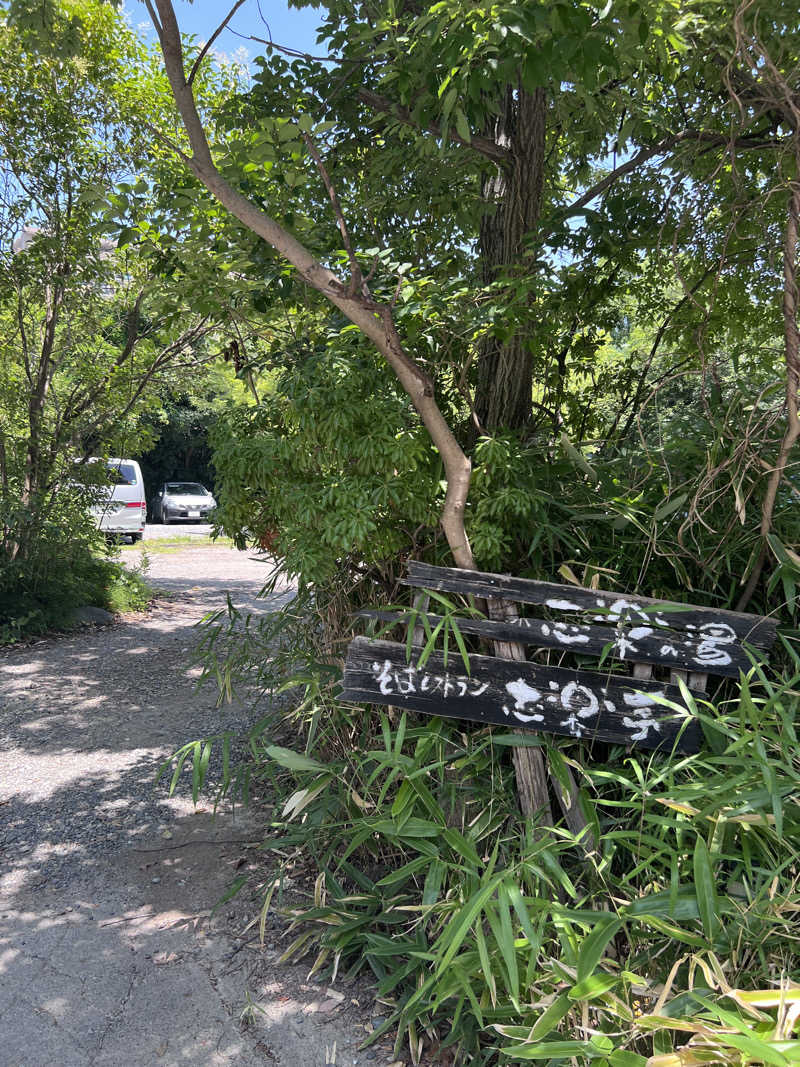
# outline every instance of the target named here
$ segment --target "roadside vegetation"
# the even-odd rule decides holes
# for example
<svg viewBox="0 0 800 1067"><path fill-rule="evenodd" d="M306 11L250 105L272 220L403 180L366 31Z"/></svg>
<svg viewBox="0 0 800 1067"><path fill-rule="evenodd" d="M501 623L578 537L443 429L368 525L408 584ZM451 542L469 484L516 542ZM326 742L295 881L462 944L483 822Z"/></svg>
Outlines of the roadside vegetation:
<svg viewBox="0 0 800 1067"><path fill-rule="evenodd" d="M150 454L149 477L173 476L175 464L192 464L199 450L202 472L208 471L205 429L224 402L245 392L223 358L228 322L221 289L201 306L185 282L172 286L164 258L143 242L131 242L128 224L158 212L158 200L175 194L169 171L154 154L151 128L165 112L153 59L110 4L32 4L16 3L0 14L0 532L0 627L6 639L60 625L70 607L118 601L117 571L96 557L96 538L85 513L100 489L85 463L91 457ZM157 195L141 175L157 173L160 181Z"/></svg>
<svg viewBox="0 0 800 1067"><path fill-rule="evenodd" d="M273 555L299 588L295 601L278 614L242 621L233 607L205 624L204 669L227 700L239 684L278 698L251 736L249 762L232 767L230 736L189 740L172 763L172 788L188 767L197 799L211 759L222 760L225 796L268 793L276 800L266 846L262 922L279 897L282 870L303 871L307 905L293 910L285 955L333 977L370 969L400 1053L442 1064L595 1063L600 1067L790 1064L800 1058L797 930L799 826L797 583L800 576L797 239L800 222L800 40L794 4L689 2L420 4L326 2L320 10L320 59L273 40L245 72L181 36L170 0L147 2L161 47L152 53L95 0L50 0L45 34L37 4L19 1L1 19L6 80L66 65L83 86L97 40L97 78L126 156L112 174L79 161L57 173L95 177L57 202L82 205L79 219L22 194L30 172L14 171L14 114L4 117L11 231L34 215L41 231L25 253L4 256L10 296L0 310L10 361L0 384L5 571L43 557L45 522L70 457L181 434L187 455L210 439L220 528L238 546ZM705 743L698 755L673 757L492 730L341 703L341 659L365 605L409 603L401 578L409 558L772 615L781 627L771 662L695 701ZM548 769L553 798L575 778L584 832L520 811L511 755ZM91 260L115 295L87 301L82 262L102 232L115 242L110 257ZM50 314L53 298L73 286L81 332ZM72 145L97 124L78 111L63 136ZM95 338L86 362L75 361L74 336ZM40 413L35 398L42 365L50 384ZM44 154L38 172L47 192L55 162ZM84 244L58 259L78 231Z"/></svg>

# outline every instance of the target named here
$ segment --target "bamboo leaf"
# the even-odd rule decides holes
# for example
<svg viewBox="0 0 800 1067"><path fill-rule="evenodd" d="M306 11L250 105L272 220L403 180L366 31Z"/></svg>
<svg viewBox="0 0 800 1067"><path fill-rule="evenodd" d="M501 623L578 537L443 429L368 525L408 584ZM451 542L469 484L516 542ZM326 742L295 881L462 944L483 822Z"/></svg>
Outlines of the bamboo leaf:
<svg viewBox="0 0 800 1067"><path fill-rule="evenodd" d="M437 947L447 946L440 959L436 969L436 976L441 975L452 961L467 936L475 921L497 889L502 876L495 876L466 902L464 906L451 920L437 943Z"/></svg>
<svg viewBox="0 0 800 1067"><path fill-rule="evenodd" d="M574 1001L581 1000L590 1000L602 995L614 987L620 980L618 976L607 974L593 974L574 985L568 995L570 1000Z"/></svg>
<svg viewBox="0 0 800 1067"><path fill-rule="evenodd" d="M264 750L267 755L281 766L293 771L314 770L328 770L326 766L318 761L289 749L274 745L268 745Z"/></svg>
<svg viewBox="0 0 800 1067"><path fill-rule="evenodd" d="M695 846L693 861L695 888L697 903L704 931L709 940L713 940L719 924L718 905L714 874L705 840L698 835Z"/></svg>
<svg viewBox="0 0 800 1067"><path fill-rule="evenodd" d="M532 949L535 951L539 944L540 939L536 933L531 922L528 910L521 892L518 886L512 882L505 882L504 886L516 913L523 931Z"/></svg>
<svg viewBox="0 0 800 1067"><path fill-rule="evenodd" d="M462 634L454 617L450 621L452 632L463 661L467 675L470 675L471 671L469 656Z"/></svg>
<svg viewBox="0 0 800 1067"><path fill-rule="evenodd" d="M560 994L545 1010L535 1022L528 1036L529 1040L537 1041L545 1037L554 1030L573 1007L567 994Z"/></svg>
<svg viewBox="0 0 800 1067"><path fill-rule="evenodd" d="M495 977L492 971L491 964L484 934L480 922L475 926L475 932L479 958L486 983L491 998L492 1006L495 1007L497 1003L497 993Z"/></svg>
<svg viewBox="0 0 800 1067"><path fill-rule="evenodd" d="M621 919L612 919L609 921L598 923L592 931L583 941L579 951L577 963L577 976L580 983L592 974L600 961L609 942L624 925Z"/></svg>

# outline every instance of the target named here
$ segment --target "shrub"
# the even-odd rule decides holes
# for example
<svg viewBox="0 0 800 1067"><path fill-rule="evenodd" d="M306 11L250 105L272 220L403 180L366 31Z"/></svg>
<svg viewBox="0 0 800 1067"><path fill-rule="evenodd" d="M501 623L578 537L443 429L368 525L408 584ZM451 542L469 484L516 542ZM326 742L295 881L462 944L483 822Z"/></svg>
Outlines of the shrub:
<svg viewBox="0 0 800 1067"><path fill-rule="evenodd" d="M0 523L15 531L24 548L13 555L10 545L0 552L0 644L11 643L25 636L69 628L76 606L87 605L105 607L112 611L137 610L145 606L151 594L140 573L132 574L124 569L119 561L110 558L104 537L97 530L84 505L70 493L63 493L37 520L35 529L26 526L27 515L0 515Z"/></svg>

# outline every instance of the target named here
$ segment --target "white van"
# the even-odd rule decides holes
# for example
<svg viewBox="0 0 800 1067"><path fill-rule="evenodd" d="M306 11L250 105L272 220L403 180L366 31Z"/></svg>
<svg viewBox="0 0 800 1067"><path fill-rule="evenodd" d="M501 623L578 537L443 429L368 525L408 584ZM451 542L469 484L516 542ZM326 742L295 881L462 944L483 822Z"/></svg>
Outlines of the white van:
<svg viewBox="0 0 800 1067"><path fill-rule="evenodd" d="M93 505L91 510L99 529L109 535L129 535L134 543L140 541L144 535L146 512L146 503L144 483L140 467L135 460L124 458L113 458L106 461L111 486L103 492L102 499ZM88 462L99 462L95 459Z"/></svg>

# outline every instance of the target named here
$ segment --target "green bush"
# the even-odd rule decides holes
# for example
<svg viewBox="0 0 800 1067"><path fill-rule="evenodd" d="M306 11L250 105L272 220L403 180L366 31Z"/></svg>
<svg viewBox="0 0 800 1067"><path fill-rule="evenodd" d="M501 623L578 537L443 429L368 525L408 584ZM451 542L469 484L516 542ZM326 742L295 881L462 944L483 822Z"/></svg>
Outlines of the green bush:
<svg viewBox="0 0 800 1067"><path fill-rule="evenodd" d="M668 412L651 431L653 448L596 442L578 449L564 434L556 444L545 436L522 437L510 433L480 438L473 451L473 481L464 519L478 568L556 581L559 573L587 585L596 576L602 587L734 608L761 547L759 498L764 489L761 465L735 464L726 452L729 428L750 418L753 402L742 392L732 390L727 402L707 411ZM221 526L240 543L262 544L284 560L288 572L318 586L353 586L366 576L394 600L394 583L407 557L449 565L452 559L437 524L444 493L440 460L410 416L408 404L374 360L354 352L348 359L306 351L276 382L268 404L235 410L216 427L214 461L218 471ZM766 570L748 610L793 617L798 607L800 512L788 486L779 493Z"/></svg>
<svg viewBox="0 0 800 1067"><path fill-rule="evenodd" d="M12 555L11 545L0 551L0 644L9 644L25 636L69 628L76 608L83 605L104 607L112 611L140 610L152 596L141 574L126 571L120 562L109 556L104 536L97 529L82 503L66 492L38 519L35 529L26 524L27 515L0 515L0 528L5 523L24 547Z"/></svg>
<svg viewBox="0 0 800 1067"><path fill-rule="evenodd" d="M651 1067L690 1067L709 1062L780 1063L797 1056L793 1020L775 1008L775 990L798 972L793 927L800 900L797 716L800 663L788 639L774 654L775 667L725 685L698 709L706 744L697 755L669 758L606 745L540 739L557 782L570 765L596 848L564 829L531 826L519 815L509 748L518 741L497 731L343 705L336 699L343 651L358 607L402 598L397 582L406 557L450 563L435 521L440 472L388 388L382 392L374 453L366 406L340 367L310 358L278 384L272 406L238 414L217 439L224 523L229 533L274 547L300 581L299 599L282 613L243 625L235 614L210 621L204 640L205 668L225 699L239 680L290 696L250 734L251 762L232 769L230 736L191 742L178 753L172 787L189 764L196 798L218 747L229 792L269 788L278 798L268 847L287 862L312 860L316 878L308 905L291 911L294 937L284 957L308 957L312 971L372 970L389 1017L372 1039L396 1027L414 1062L447 1047L465 1065L569 1060L609 1067L642 1067L645 1057L673 1057ZM738 391L722 407L659 418L652 447L500 435L477 442L466 522L479 567L722 607L734 607L760 548L760 469L727 455L726 426L744 421L753 404ZM798 509L782 489L769 542L770 560L749 607L791 624L797 612ZM281 879L270 876L263 890L265 915ZM762 995L761 1009L739 989Z"/></svg>
<svg viewBox="0 0 800 1067"><path fill-rule="evenodd" d="M154 592L146 579L148 560L146 554L142 553L141 563L131 570L123 566L119 563L115 563L105 590L104 606L114 613L144 611L153 598Z"/></svg>

